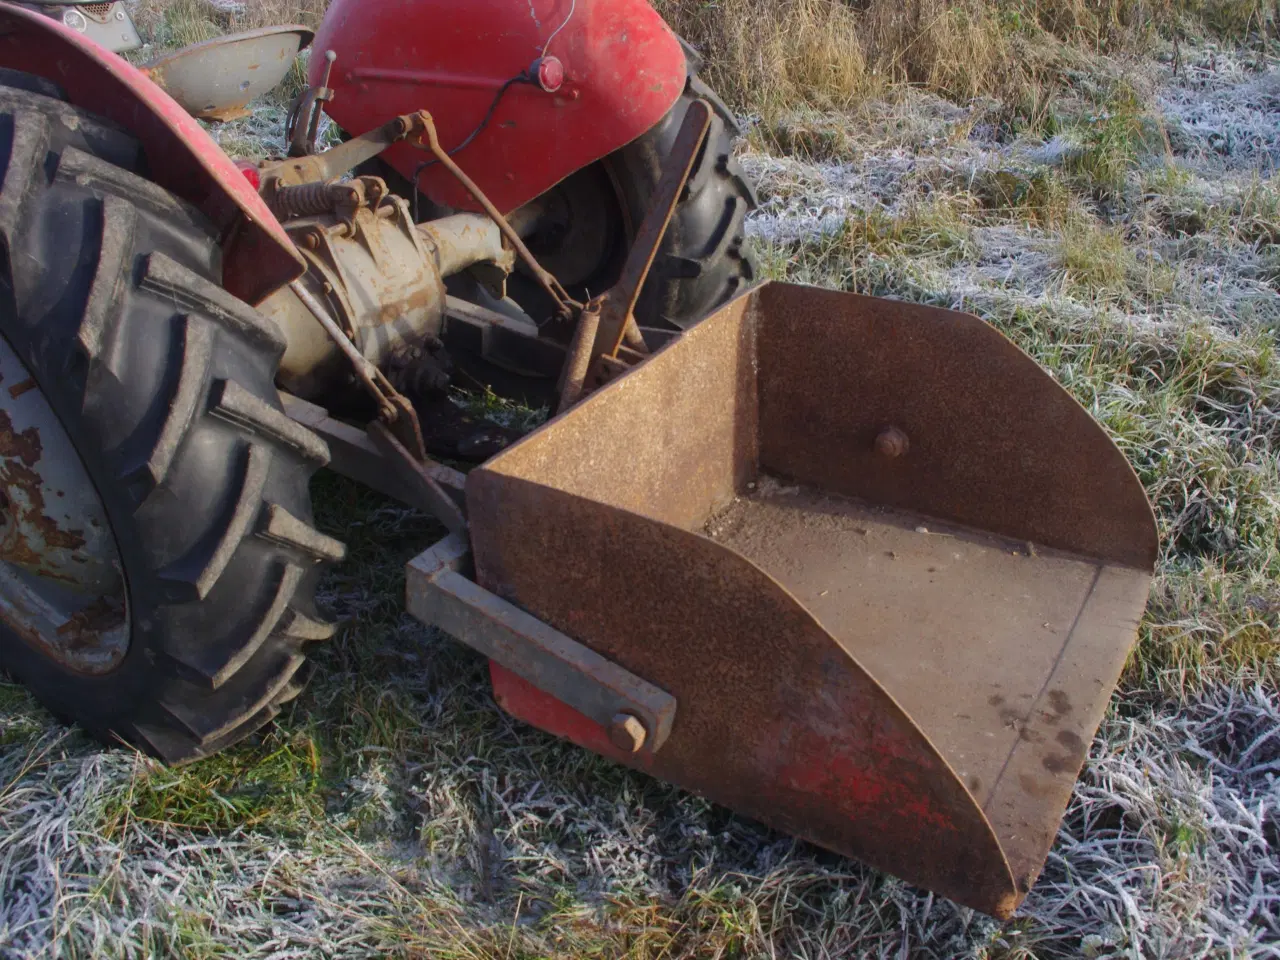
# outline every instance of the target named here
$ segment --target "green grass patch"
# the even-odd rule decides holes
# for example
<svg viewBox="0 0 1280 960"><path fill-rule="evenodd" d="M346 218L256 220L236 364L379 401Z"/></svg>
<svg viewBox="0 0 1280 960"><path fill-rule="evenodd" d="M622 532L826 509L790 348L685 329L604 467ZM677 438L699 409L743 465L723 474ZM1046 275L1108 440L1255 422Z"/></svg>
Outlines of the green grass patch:
<svg viewBox="0 0 1280 960"><path fill-rule="evenodd" d="M830 117L816 117L805 115L792 115L760 123L749 131L750 141L759 149L772 153L792 156L814 162L832 161L847 157L853 148L846 124Z"/></svg>
<svg viewBox="0 0 1280 960"><path fill-rule="evenodd" d="M47 728L50 718L48 714L22 685L5 679L0 673L0 747L29 743L42 735Z"/></svg>
<svg viewBox="0 0 1280 960"><path fill-rule="evenodd" d="M1263 180L1255 177L1228 208L1229 222L1233 225L1236 238L1251 245L1268 246L1280 245L1280 185L1273 179Z"/></svg>
<svg viewBox="0 0 1280 960"><path fill-rule="evenodd" d="M857 292L874 292L880 288L874 278L887 268L916 269L926 265L945 266L961 262L975 255L971 222L977 203L969 196L936 196L912 203L896 214L880 207L849 214L839 229L823 236L787 243L763 245L759 251L767 277L824 285Z"/></svg>
<svg viewBox="0 0 1280 960"><path fill-rule="evenodd" d="M1062 169L1100 200L1114 200L1124 191L1129 177L1143 158L1169 148L1162 125L1148 113L1144 103L1130 84L1121 80L1096 110L1083 116L1069 133L1076 142L1076 148L1067 153Z"/></svg>
<svg viewBox="0 0 1280 960"><path fill-rule="evenodd" d="M983 170L969 180L969 188L980 203L986 222L1024 222L1043 229L1052 229L1065 223L1072 209L1073 196L1069 186L1054 169L1044 167L1025 172L1005 169Z"/></svg>
<svg viewBox="0 0 1280 960"><path fill-rule="evenodd" d="M1109 294L1118 296L1121 291L1127 290L1129 275L1137 264L1119 229L1106 227L1089 218L1077 217L1066 225L1058 239L1057 257L1065 288L1077 294L1096 296Z"/></svg>
<svg viewBox="0 0 1280 960"><path fill-rule="evenodd" d="M180 769L148 764L141 768L123 807L107 814L106 819L118 823L126 818L200 832L226 833L243 829L269 829L276 832L299 833L323 811L321 763L316 741L303 732L270 734L258 743L245 744Z"/></svg>

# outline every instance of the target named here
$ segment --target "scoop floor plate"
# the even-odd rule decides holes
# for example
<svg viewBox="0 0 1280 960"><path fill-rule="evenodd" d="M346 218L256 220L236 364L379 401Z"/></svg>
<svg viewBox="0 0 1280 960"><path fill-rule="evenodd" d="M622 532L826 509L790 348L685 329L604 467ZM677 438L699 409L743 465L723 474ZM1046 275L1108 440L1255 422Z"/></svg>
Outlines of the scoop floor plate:
<svg viewBox="0 0 1280 960"><path fill-rule="evenodd" d="M1131 613L1144 607L1150 577L1143 571L1109 566L942 524L923 525L921 518L809 489L772 483L735 502L708 523L708 535L771 573L894 698L933 743L991 820L1015 874L1032 874L1053 836L1046 832L1065 805L1136 627Z"/></svg>

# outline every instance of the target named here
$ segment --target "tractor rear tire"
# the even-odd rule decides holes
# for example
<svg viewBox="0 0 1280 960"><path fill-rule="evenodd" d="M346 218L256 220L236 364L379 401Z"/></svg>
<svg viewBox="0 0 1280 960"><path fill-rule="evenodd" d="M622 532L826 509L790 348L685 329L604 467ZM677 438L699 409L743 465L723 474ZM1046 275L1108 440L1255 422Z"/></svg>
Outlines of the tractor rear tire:
<svg viewBox="0 0 1280 960"><path fill-rule="evenodd" d="M707 99L714 109L711 127L655 259L634 313L643 325L686 330L757 280L759 268L745 243L745 218L758 204L755 192L732 152L735 138L740 134L735 117L709 88L691 71L683 96L652 130L603 160L636 230L649 207L667 157L673 147L689 105L698 98Z"/></svg>
<svg viewBox="0 0 1280 960"><path fill-rule="evenodd" d="M740 132L733 114L694 73L696 62L691 60L685 91L665 116L642 136L567 178L540 198L542 209L536 230L527 238L530 249L575 297L582 299L604 293L618 281L632 244L651 205L668 158L690 105L697 99L708 100L713 108L712 123L658 250L634 312L641 326L685 330L755 282L759 271L745 239L745 218L757 205L756 195L733 153L734 141ZM530 278L517 275L512 296L534 316L544 315L551 306Z"/></svg>
<svg viewBox="0 0 1280 960"><path fill-rule="evenodd" d="M111 528L121 568L127 645L109 670L86 672L59 655L61 639L38 636L8 615L0 625L0 664L51 710L107 742L124 740L168 762L187 762L216 752L266 724L302 688L306 645L331 637L335 628L317 618L312 601L321 563L341 559L344 547L313 528L308 480L329 458L324 442L285 416L273 383L285 343L277 326L221 288L221 256L216 230L200 213L149 181L140 143L118 126L69 105L53 85L0 72L0 332L31 378L0 390L40 390L82 464ZM13 428L0 421L0 471L15 469Z"/></svg>

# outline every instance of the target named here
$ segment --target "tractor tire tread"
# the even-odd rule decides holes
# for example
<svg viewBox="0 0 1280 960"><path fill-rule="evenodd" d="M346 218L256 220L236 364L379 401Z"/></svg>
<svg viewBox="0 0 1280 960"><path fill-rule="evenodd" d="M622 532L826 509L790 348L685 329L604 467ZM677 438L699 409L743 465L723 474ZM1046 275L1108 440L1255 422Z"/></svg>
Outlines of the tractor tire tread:
<svg viewBox="0 0 1280 960"><path fill-rule="evenodd" d="M114 328L121 305L124 286L134 248L137 219L135 206L113 194L103 198L102 211L102 241L95 271L77 335L78 346L84 359L91 363L99 358L104 348L104 336L108 327Z"/></svg>
<svg viewBox="0 0 1280 960"><path fill-rule="evenodd" d="M210 327L187 316L183 318L178 376L167 404L167 413L145 463L127 473L120 480L135 490L141 490L143 496L148 496L166 480L179 447L188 434L197 415L204 385L208 378L213 360L214 336Z"/></svg>
<svg viewBox="0 0 1280 960"><path fill-rule="evenodd" d="M337 563L345 558L345 546L340 542L323 534L295 516L279 504L268 503L263 513L263 519L258 532L261 538L293 549L313 560Z"/></svg>
<svg viewBox="0 0 1280 960"><path fill-rule="evenodd" d="M216 239L216 231L211 223L195 208L177 198L156 184L82 150L72 147L62 151L56 174L58 179L71 181L126 200L136 208L144 209L162 218L179 220L185 227L204 232L212 239Z"/></svg>
<svg viewBox="0 0 1280 960"><path fill-rule="evenodd" d="M55 713L72 717L105 742L127 741L170 763L184 763L210 755L261 728L302 690L307 644L332 637L335 628L315 617L313 598L321 561L341 558L343 546L312 527L308 478L330 458L325 442L284 415L273 381L285 341L276 325L220 287L221 259L214 228L199 212L151 183L138 142L119 128L29 85L0 87L0 267L7 271L10 292L1 332L28 366L75 445L108 511L128 582L131 643L122 663L108 674L92 677L75 674L8 631L0 628L0 665L26 683Z"/></svg>
<svg viewBox="0 0 1280 960"><path fill-rule="evenodd" d="M209 408L214 415L254 433L269 438L320 468L327 466L330 461L330 453L326 444L315 434L255 395L235 380L219 380L215 384L210 397Z"/></svg>
<svg viewBox="0 0 1280 960"><path fill-rule="evenodd" d="M270 352L277 363L283 355L286 344L283 334L276 324L217 285L162 253L156 252L147 256L141 282L143 287L180 305L219 323L231 331L255 342Z"/></svg>
<svg viewBox="0 0 1280 960"><path fill-rule="evenodd" d="M708 99L714 111L710 128L640 296L636 312L643 324L685 330L757 281L759 266L746 244L744 228L747 215L758 205L756 194L734 156L734 140L741 132L731 112L694 73L692 61L686 88L678 103L657 126L607 160L631 183L657 183L662 164L673 145L689 105L698 98ZM647 206L647 195L633 206Z"/></svg>
<svg viewBox="0 0 1280 960"><path fill-rule="evenodd" d="M10 250L15 249L14 241L23 222L23 214L47 152L50 138L50 125L46 116L31 110L24 110L13 115L13 131L8 160L3 183L0 187L0 238Z"/></svg>

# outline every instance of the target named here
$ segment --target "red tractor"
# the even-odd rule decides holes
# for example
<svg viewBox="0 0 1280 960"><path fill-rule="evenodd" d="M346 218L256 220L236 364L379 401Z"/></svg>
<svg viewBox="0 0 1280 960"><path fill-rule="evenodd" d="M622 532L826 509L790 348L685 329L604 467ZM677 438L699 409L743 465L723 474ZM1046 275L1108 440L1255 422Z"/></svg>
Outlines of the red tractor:
<svg viewBox="0 0 1280 960"><path fill-rule="evenodd" d="M307 681L307 649L335 632L312 605L321 565L342 560L344 546L314 528L307 483L325 465L436 515L449 534L408 567L408 609L489 657L498 703L527 722L999 916L1014 909L1038 873L1141 616L1157 544L1150 508L1126 460L1083 409L999 333L967 314L757 280L742 230L755 198L733 157L734 117L697 77L698 60L644 0L334 0L316 37L309 82L283 131L289 154L255 165L232 162L191 115L223 120L282 78L310 31L285 26L210 42L137 70L77 29L86 14L112 26L122 4L58 4L61 19L0 2L0 663L60 716L173 763L205 757L267 724ZM553 412L530 436L465 415L449 391L478 383Z"/></svg>

